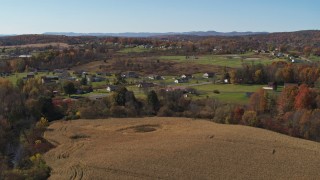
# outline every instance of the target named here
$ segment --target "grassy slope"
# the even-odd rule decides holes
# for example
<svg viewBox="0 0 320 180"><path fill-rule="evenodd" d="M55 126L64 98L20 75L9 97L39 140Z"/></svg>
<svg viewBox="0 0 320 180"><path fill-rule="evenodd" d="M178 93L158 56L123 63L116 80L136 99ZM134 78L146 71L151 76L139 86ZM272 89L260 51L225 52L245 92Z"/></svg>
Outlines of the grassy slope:
<svg viewBox="0 0 320 180"><path fill-rule="evenodd" d="M244 55L225 56L221 55L205 55L197 57L199 59L195 59L191 58L187 60L185 56L161 56L160 59L162 60L166 60L184 63L189 63L204 64L220 66L235 67L240 67L244 63L255 63L270 64L274 61L278 61L276 60L271 60L267 58L255 59L250 59L251 54L246 55L249 59L245 58Z"/></svg>
<svg viewBox="0 0 320 180"><path fill-rule="evenodd" d="M138 47L135 47L131 48L125 48L117 52L125 54L126 53L136 53L147 52L151 50L151 49L144 48Z"/></svg>

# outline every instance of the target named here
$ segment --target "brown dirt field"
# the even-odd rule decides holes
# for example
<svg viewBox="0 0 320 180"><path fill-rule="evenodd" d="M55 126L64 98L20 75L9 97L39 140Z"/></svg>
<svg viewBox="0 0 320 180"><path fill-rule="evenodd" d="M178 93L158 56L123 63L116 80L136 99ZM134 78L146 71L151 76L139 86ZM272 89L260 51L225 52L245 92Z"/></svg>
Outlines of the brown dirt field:
<svg viewBox="0 0 320 180"><path fill-rule="evenodd" d="M50 125L44 136L58 147L51 150L44 155L46 162L53 168L50 179L172 179L318 179L320 175L320 144L318 143L290 137L265 130L236 125L223 125L201 120L195 120L184 118L147 118L131 119L122 119L90 120L62 121L56 122Z"/></svg>
<svg viewBox="0 0 320 180"><path fill-rule="evenodd" d="M76 71L81 70L87 71L90 72L98 71L115 72L123 72L132 71L139 72L139 74L145 74L147 75L157 73L160 75L180 75L185 73L187 74L191 74L207 72L220 72L222 68L218 66L211 65L207 65L192 63L169 62L162 62L158 64L155 66L149 67L147 64L150 62L147 60L134 60L135 64L139 64L144 67L143 68L137 69L130 67L124 66L123 64L125 63L117 63L117 59L109 59L106 64L102 61L95 61L77 66L72 67L72 70Z"/></svg>

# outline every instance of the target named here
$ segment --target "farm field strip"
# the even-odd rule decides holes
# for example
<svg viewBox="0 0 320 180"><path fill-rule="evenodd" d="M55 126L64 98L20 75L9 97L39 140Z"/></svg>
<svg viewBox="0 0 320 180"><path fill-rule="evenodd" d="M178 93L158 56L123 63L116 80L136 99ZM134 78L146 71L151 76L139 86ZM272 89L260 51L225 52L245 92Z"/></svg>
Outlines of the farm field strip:
<svg viewBox="0 0 320 180"><path fill-rule="evenodd" d="M234 68L237 67L241 67L243 63L255 63L270 64L275 61L279 61L277 59L273 60L271 60L266 57L249 57L251 56L246 57L239 55L226 56L218 55L204 55L195 58L191 58L187 59L186 56L161 56L160 59L163 60L173 61L183 63L188 63L203 64L208 65L225 66Z"/></svg>

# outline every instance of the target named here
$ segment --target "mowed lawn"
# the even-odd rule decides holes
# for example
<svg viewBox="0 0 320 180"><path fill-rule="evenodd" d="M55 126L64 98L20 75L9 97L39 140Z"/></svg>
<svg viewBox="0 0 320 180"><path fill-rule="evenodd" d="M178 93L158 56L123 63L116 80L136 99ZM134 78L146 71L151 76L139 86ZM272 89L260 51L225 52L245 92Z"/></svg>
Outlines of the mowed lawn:
<svg viewBox="0 0 320 180"><path fill-rule="evenodd" d="M221 66L225 66L233 68L237 67L241 67L243 63L256 63L256 64L260 63L265 64L270 64L275 61L278 61L276 60L271 60L267 58L251 58L250 55L246 56L242 55L204 55L202 56L192 57L186 58L186 56L162 56L161 55L160 60L165 60L177 62L186 63L193 63L211 65Z"/></svg>
<svg viewBox="0 0 320 180"><path fill-rule="evenodd" d="M151 49L139 47L135 47L131 48L125 48L117 52L125 54L128 53L138 53L147 52L151 51Z"/></svg>
<svg viewBox="0 0 320 180"><path fill-rule="evenodd" d="M308 58L309 59L315 62L320 62L320 56L313 55Z"/></svg>
<svg viewBox="0 0 320 180"><path fill-rule="evenodd" d="M215 98L223 102L230 103L245 104L249 102L249 98L246 94L246 92L255 92L267 85L244 85L222 84L211 84L199 85L195 84L193 85L189 88L193 88L197 90L200 94L199 96L193 95L192 94L191 98L196 99ZM139 98L145 99L147 97L146 95L147 91L142 89L135 86L127 86L127 89L134 92L135 96ZM190 86L188 84L184 84L184 86L180 85L183 87L188 87ZM214 89L220 92L219 94L214 93ZM155 88L152 88L148 90L150 90ZM174 86L180 86L178 85L176 85ZM281 87L279 87L280 91Z"/></svg>
<svg viewBox="0 0 320 180"><path fill-rule="evenodd" d="M207 85L194 86L193 88L197 89L200 93L201 94L198 98L212 97L216 98L224 102L236 103L243 104L247 103L249 101L249 97L246 96L246 92L255 92L265 86L266 85L244 85L224 84L205 84ZM220 92L219 94L212 92L216 90Z"/></svg>

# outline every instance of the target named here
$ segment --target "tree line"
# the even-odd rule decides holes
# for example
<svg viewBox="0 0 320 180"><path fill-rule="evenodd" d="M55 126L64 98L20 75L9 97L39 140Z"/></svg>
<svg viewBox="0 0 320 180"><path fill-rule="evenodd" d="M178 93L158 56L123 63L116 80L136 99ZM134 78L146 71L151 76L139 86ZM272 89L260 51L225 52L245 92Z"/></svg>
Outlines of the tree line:
<svg viewBox="0 0 320 180"><path fill-rule="evenodd" d="M251 63L253 64L243 64L241 68L234 69L227 73L230 78L231 83L238 84L266 84L269 82L275 82L280 85L281 84L287 83L306 84L311 87L320 87L320 69L319 64L315 63L307 63L295 64L283 61L273 62L273 63L269 65L257 64Z"/></svg>

